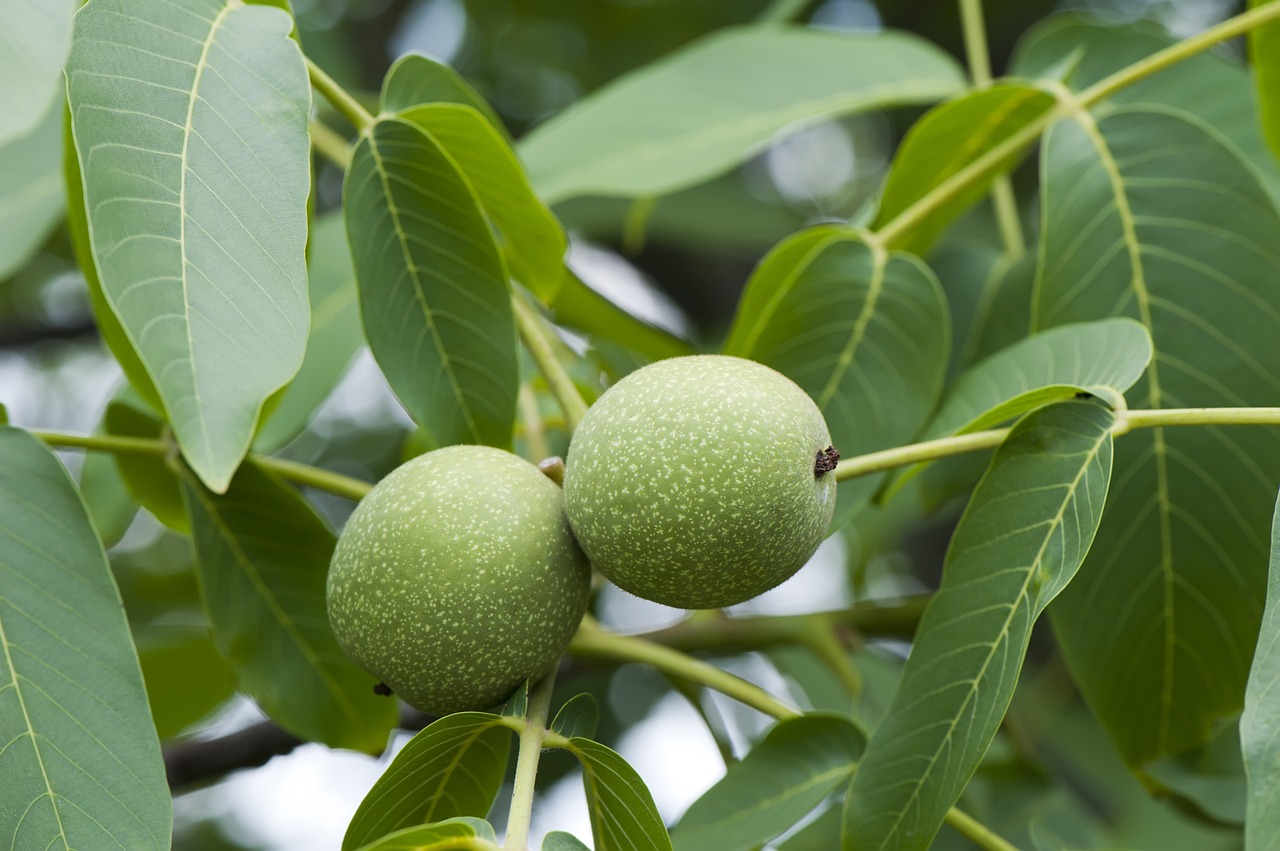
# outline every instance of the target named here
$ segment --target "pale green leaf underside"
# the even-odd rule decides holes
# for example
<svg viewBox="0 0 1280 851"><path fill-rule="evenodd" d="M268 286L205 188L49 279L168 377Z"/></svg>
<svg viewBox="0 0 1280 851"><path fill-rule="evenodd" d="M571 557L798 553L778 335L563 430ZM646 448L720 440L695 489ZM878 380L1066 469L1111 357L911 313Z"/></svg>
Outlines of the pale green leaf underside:
<svg viewBox="0 0 1280 851"><path fill-rule="evenodd" d="M1111 411L1091 401L1073 400L1044 407L1022 419L999 449L953 535L940 587L922 618L897 694L886 716L873 735L851 785L846 803L843 846L847 851L928 849L948 810L961 795L995 735L1010 702L1035 621L1048 603L1069 583L1089 549L1101 517L1111 473Z"/></svg>
<svg viewBox="0 0 1280 851"><path fill-rule="evenodd" d="M784 832L824 800L830 792L848 781L866 745L865 733L847 718L834 715L811 714L778 722L742 760L730 766L725 776L692 804L672 834L673 846L680 851L695 851L711 847L754 848Z"/></svg>
<svg viewBox="0 0 1280 851"><path fill-rule="evenodd" d="M382 118L356 146L344 189L344 214L357 277L363 325L373 353L397 396L438 445L473 443L506 446L511 442L518 382L517 344L510 288L502 255L474 192L444 148L417 125L398 118Z"/></svg>
<svg viewBox="0 0 1280 851"><path fill-rule="evenodd" d="M311 325L306 351L301 367L260 429L254 443L255 449L264 452L274 451L298 435L305 427L317 409L333 390L364 341L356 295L355 275L341 215L334 213L322 217L313 224L309 242L309 265Z"/></svg>
<svg viewBox="0 0 1280 851"><path fill-rule="evenodd" d="M105 555L72 482L53 454L33 437L14 428L0 427L0 743L0 846L16 849L169 849L172 813L164 768L129 627Z"/></svg>
<svg viewBox="0 0 1280 851"><path fill-rule="evenodd" d="M1280 396L1280 289L1274 286L1280 262L1280 217L1255 175L1211 128L1184 114L1160 108L1123 107L1094 118L1085 114L1050 129L1042 153L1043 238L1035 315L1040 328L1124 314L1146 325L1155 351L1145 377L1128 395L1133 408L1270 405ZM1239 709L1262 608L1268 547L1266 532L1280 474L1280 433L1273 429L1199 427L1141 431L1125 436L1117 453L1113 506L1102 525L1094 553L1052 613L1073 676L1128 761L1137 765L1205 743L1216 719Z"/></svg>
<svg viewBox="0 0 1280 851"><path fill-rule="evenodd" d="M1245 851L1275 851L1280 848L1280 501L1278 501L1272 529L1270 564L1266 605L1247 687L1244 710L1240 720L1240 738L1248 784L1245 832Z"/></svg>
<svg viewBox="0 0 1280 851"><path fill-rule="evenodd" d="M332 746L376 752L383 748L396 720L395 703L372 692L377 680L357 667L342 652L330 629L325 602L326 574L335 543L334 535L298 492L250 462L241 466L225 496L212 493L187 476L184 488L203 603L217 647L235 669L241 690L252 696L272 719L297 736Z"/></svg>
<svg viewBox="0 0 1280 851"><path fill-rule="evenodd" d="M515 153L501 133L476 108L455 104L433 104L405 110L401 117L422 127L448 152L472 186L483 208L496 227L512 274L546 302L552 301L561 284L567 240L559 222L533 191Z"/></svg>
<svg viewBox="0 0 1280 851"><path fill-rule="evenodd" d="M15 138L0 146L0 280L6 279L31 259L59 221L66 207L62 171L62 108L52 108L43 120L22 137ZM0 82L0 91L6 85Z"/></svg>
<svg viewBox="0 0 1280 851"><path fill-rule="evenodd" d="M61 92L63 67L70 49L73 13L79 4L74 0L0 0L0 147L14 139L28 135L53 107Z"/></svg>
<svg viewBox="0 0 1280 851"><path fill-rule="evenodd" d="M996 426L1043 405L1085 393L1097 395L1113 407L1143 374L1152 356L1152 342L1144 326L1129 318L1115 318L1054 328L1032 336L994 354L965 372L953 385L923 436L927 439L973 432Z"/></svg>
<svg viewBox="0 0 1280 851"><path fill-rule="evenodd" d="M342 842L342 851L351 851L385 835L411 826L463 816L482 817L487 814L506 774L512 731L501 724L499 717L490 713L465 712L449 715L430 724L411 739L397 755L363 800L351 821Z"/></svg>
<svg viewBox="0 0 1280 851"><path fill-rule="evenodd" d="M919 430L935 404L945 373L950 346L948 309L936 277L917 257L901 253L888 253L869 247L850 234L833 229L799 233L776 248L774 254L764 260L747 285L724 353L757 360L789 376L815 400L825 417L836 449L846 458L902 444ZM876 476L842 483L836 525L873 490ZM884 388L893 388L892 398L886 397Z"/></svg>
<svg viewBox="0 0 1280 851"><path fill-rule="evenodd" d="M1056 102L1050 94L1034 87L1017 83L1001 83L986 89L966 93L933 109L912 126L895 155L875 222L876 229L883 226L964 167L1047 112ZM984 196L998 174L1014 165L1025 152L1019 151L1003 162L1001 170L993 172L985 180L977 181L926 216L904 239L895 243L900 249L923 253L952 220Z"/></svg>
<svg viewBox="0 0 1280 851"><path fill-rule="evenodd" d="M305 258L310 151L307 127L311 91L298 45L289 37L292 19L278 9L221 0L94 0L76 17L75 46L66 72L73 126L84 181L90 239L103 292L154 381L185 459L212 490L222 491L248 448L263 400L295 374L302 359L308 328Z"/></svg>
<svg viewBox="0 0 1280 851"><path fill-rule="evenodd" d="M632 767L618 754L607 747L589 739L579 737L570 739L567 748L580 760L593 835L595 851L671 851L671 841L647 787Z"/></svg>
<svg viewBox="0 0 1280 851"><path fill-rule="evenodd" d="M951 58L921 38L898 32L850 35L805 28L755 26L724 29L617 80L534 130L519 147L541 198L552 204L583 195L654 196L685 188L725 172L768 145L783 130L858 111L934 101L960 90L963 74Z"/></svg>

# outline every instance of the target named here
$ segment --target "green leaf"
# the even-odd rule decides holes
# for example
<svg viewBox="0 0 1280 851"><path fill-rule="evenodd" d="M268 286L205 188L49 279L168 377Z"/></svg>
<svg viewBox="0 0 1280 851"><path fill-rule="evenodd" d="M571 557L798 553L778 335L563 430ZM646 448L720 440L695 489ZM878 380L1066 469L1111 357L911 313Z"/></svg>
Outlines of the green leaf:
<svg viewBox="0 0 1280 851"><path fill-rule="evenodd" d="M180 627L165 629L167 641L154 640L141 643L139 657L157 733L162 740L171 739L205 717L235 694L235 678L233 670L218 652L205 630Z"/></svg>
<svg viewBox="0 0 1280 851"><path fill-rule="evenodd" d="M1140 320L1151 334L1155 353L1144 380L1129 393L1130 408L1268 405L1280 394L1280 290L1269 285L1280 262L1280 216L1255 175L1215 131L1190 117L1157 107L1122 107L1093 118L1085 113L1052 128L1042 147L1042 245L1036 317L1041 328L1123 314ZM1218 719L1239 710L1263 606L1268 523L1280 474L1280 434L1273 429L1201 428L1143 430L1125 437L1118 453L1114 507L1102 525L1093 556L1053 612L1054 623L1069 666L1083 693L1129 763L1137 765L1204 744Z"/></svg>
<svg viewBox="0 0 1280 851"><path fill-rule="evenodd" d="M398 118L382 118L356 146L344 189L344 214L359 287L362 321L373 353L390 384L411 415L426 428L437 445L477 443L506 447L512 438L518 382L517 343L510 288L502 256L472 188L444 147L415 124Z"/></svg>
<svg viewBox="0 0 1280 851"><path fill-rule="evenodd" d="M592 851L589 847L572 835L563 831L551 831L544 836L541 851Z"/></svg>
<svg viewBox="0 0 1280 851"><path fill-rule="evenodd" d="M464 712L446 716L432 723L414 736L397 755L363 800L352 819L342 842L342 851L351 851L380 837L411 826L463 816L482 817L487 814L506 774L512 734L497 715L477 712Z"/></svg>
<svg viewBox="0 0 1280 851"><path fill-rule="evenodd" d="M0 4L0 82L0 145L29 134L50 111L62 90L62 70L71 46L72 16L79 4L74 0L7 0Z"/></svg>
<svg viewBox="0 0 1280 851"><path fill-rule="evenodd" d="M225 0L94 0L76 16L75 41L67 72L69 103L85 191L89 235L103 292L155 384L183 456L209 488L222 493L249 446L263 401L295 374L303 357L308 323L305 258L310 170L309 117L310 88L301 52L289 36L293 20L281 10Z"/></svg>
<svg viewBox="0 0 1280 851"><path fill-rule="evenodd" d="M812 397L824 414L836 449L848 458L902 444L920 429L935 403L942 384L950 347L948 310L940 286L930 270L915 256L868 246L846 231L824 226L789 237L761 262L746 287L724 353L761 361L791 378ZM870 495L881 476L870 476L842 483L833 528L838 526ZM895 388L891 405L885 395L885 387Z"/></svg>
<svg viewBox="0 0 1280 851"><path fill-rule="evenodd" d="M336 538L302 496L273 475L248 462L240 468L225 495L214 494L186 475L184 491L191 525L202 599L218 648L237 672L240 688L255 699L272 719L297 736L336 747L378 752L384 747L397 715L394 702L372 692L376 680L347 659L330 631L325 604L326 575Z"/></svg>
<svg viewBox="0 0 1280 851"><path fill-rule="evenodd" d="M191 528L183 503L179 478L162 457L142 454L120 453L115 456L116 464L126 488L136 504L150 511L162 524L183 534L189 534ZM109 403L103 421L104 430L108 435L156 439L162 435L164 428L161 422L132 402L122 399L118 393L117 399Z"/></svg>
<svg viewBox="0 0 1280 851"><path fill-rule="evenodd" d="M497 848L494 832L488 823L477 818L455 818L432 824L412 827L386 835L366 845L360 846L360 851L452 851L456 849ZM483 839L482 843L460 841L469 838Z"/></svg>
<svg viewBox="0 0 1280 851"><path fill-rule="evenodd" d="M906 33L845 34L800 27L749 26L722 29L615 81L534 130L519 147L540 196L551 205L581 195L652 196L665 194L708 180L736 166L774 141L779 133L838 116L899 105L927 103L958 91L962 84L962 72L951 58L928 42Z"/></svg>
<svg viewBox="0 0 1280 851"><path fill-rule="evenodd" d="M1275 155L1280 157L1280 22L1274 20L1269 23L1252 29L1248 34L1250 55L1256 87L1259 118L1263 135ZM1249 8L1257 8L1273 0L1249 0Z"/></svg>
<svg viewBox="0 0 1280 851"><path fill-rule="evenodd" d="M451 66L423 54L410 53L401 57L392 65L383 81L380 103L382 113L398 113L413 107L429 104L448 103L469 106L481 113L488 122L507 136L503 123L491 106Z"/></svg>
<svg viewBox="0 0 1280 851"><path fill-rule="evenodd" d="M67 226L75 259L86 282L92 312L100 334L109 351L120 365L130 385L153 411L160 412L163 408L158 391L136 349L103 292L91 246L81 171L72 129L69 107L63 113L63 153L62 164L66 193L66 210Z"/></svg>
<svg viewBox="0 0 1280 851"><path fill-rule="evenodd" d="M1244 710L1240 720L1240 736L1248 787L1245 827L1246 851L1273 851L1280 848L1280 713L1280 501L1277 501L1271 536L1270 563L1265 612L1248 681Z"/></svg>
<svg viewBox="0 0 1280 851"><path fill-rule="evenodd" d="M261 428L254 442L255 449L261 452L275 451L301 433L323 401L329 396L364 341L357 302L354 270L341 215L331 214L319 218L313 225L309 247L310 259L309 263L311 327L302 366Z"/></svg>
<svg viewBox="0 0 1280 851"><path fill-rule="evenodd" d="M887 715L874 732L846 800L843 840L845 851L928 848L949 809L961 795L995 735L1011 700L1035 621L1047 605L1071 580L1089 549L1101 516L1111 473L1111 411L1091 401L1073 400L1044 407L1022 419L999 449L953 535L939 588L922 617L901 684Z"/></svg>
<svg viewBox="0 0 1280 851"><path fill-rule="evenodd" d="M535 194L509 142L481 112L471 106L452 104L431 104L400 112L401 117L421 127L448 153L474 190L482 207L497 228L511 273L545 302L552 302L564 276L564 256L567 246L566 237L557 219Z"/></svg>
<svg viewBox="0 0 1280 851"><path fill-rule="evenodd" d="M0 403L0 426L7 425L9 422L9 417L7 407L2 403Z"/></svg>
<svg viewBox="0 0 1280 851"><path fill-rule="evenodd" d="M20 430L0 426L0 644L0 775L0 832L14 848L90 848L169 849L172 811L159 744L153 727L136 655L118 591L83 503L65 469L42 443Z"/></svg>
<svg viewBox="0 0 1280 851"><path fill-rule="evenodd" d="M717 846L732 849L757 847L782 833L821 803L831 791L848 782L866 745L866 733L849 719L835 714L811 714L778 722L742 760L730 766L724 777L693 803L672 833L673 847L693 851Z"/></svg>
<svg viewBox="0 0 1280 851"><path fill-rule="evenodd" d="M559 708L550 726L550 731L567 738L579 737L588 738L594 735L598 724L599 714L595 699L589 692L576 695Z"/></svg>
<svg viewBox="0 0 1280 851"><path fill-rule="evenodd" d="M985 283L970 326L961 355L964 365L973 363L989 356L1027 337L1031 332L1032 296L1036 272L1037 258L1034 252L997 265Z"/></svg>
<svg viewBox="0 0 1280 851"><path fill-rule="evenodd" d="M586 738L577 737L569 740L568 748L582 764L584 787L591 821L595 851L671 851L672 845L663 821L644 782L631 766L616 752L603 745Z"/></svg>
<svg viewBox="0 0 1280 851"><path fill-rule="evenodd" d="M1235 723L1222 726L1211 741L1203 748L1164 758L1143 768L1144 779L1161 794L1176 796L1179 804L1190 808L1203 818L1222 824L1245 825L1247 785L1241 751L1239 729Z"/></svg>
<svg viewBox="0 0 1280 851"><path fill-rule="evenodd" d="M1152 342L1145 326L1128 318L1114 318L1059 327L1034 335L986 359L960 377L951 390L924 435L929 438L981 430L1015 418L1050 401L1066 399L1085 392L1102 397L1108 404L1118 404L1121 396L1140 379L1152 357Z"/></svg>
<svg viewBox="0 0 1280 851"><path fill-rule="evenodd" d="M898 149L886 183L874 227L879 229L963 168L1048 112L1055 104L1054 96L1042 90L1022 83L1000 83L989 88L966 93L931 110L913 125ZM919 254L927 250L947 226L964 211L984 196L997 176L1015 166L1027 151L1022 149L1005 158L999 167L982 180L971 183L966 189L935 209L910 231L906 238L895 242L895 246Z"/></svg>
<svg viewBox="0 0 1280 851"><path fill-rule="evenodd" d="M62 109L53 108L43 120L24 135L10 139L0 146L0 280L4 280L27 264L62 218L65 208L65 196L62 173ZM1 94L9 83L0 85ZM0 51L4 50L0 35Z"/></svg>
<svg viewBox="0 0 1280 851"><path fill-rule="evenodd" d="M806 826L777 845L778 851L828 851L839 846L842 816L840 806L831 806Z"/></svg>
<svg viewBox="0 0 1280 851"><path fill-rule="evenodd" d="M1221 52L1210 52L1189 57L1108 97L1112 103L1165 105L1189 112L1226 136L1265 177L1273 194L1280 193L1280 167L1263 138L1247 69ZM1066 82L1073 91L1081 90L1177 41L1173 37L1148 27L1115 24L1087 14L1067 13L1049 17L1027 31L1019 43L1009 69L1012 76L1059 78L1065 66L1070 69Z"/></svg>

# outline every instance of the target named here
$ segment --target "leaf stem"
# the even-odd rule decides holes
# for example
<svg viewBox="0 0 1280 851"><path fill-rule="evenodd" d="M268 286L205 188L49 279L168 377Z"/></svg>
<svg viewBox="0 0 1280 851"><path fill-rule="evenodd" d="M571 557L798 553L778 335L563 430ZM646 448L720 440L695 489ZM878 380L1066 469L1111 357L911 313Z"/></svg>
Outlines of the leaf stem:
<svg viewBox="0 0 1280 851"><path fill-rule="evenodd" d="M537 397L531 384L527 381L521 383L518 393L518 404L524 427L523 431L526 442L526 450L530 459L536 463L548 458L551 453L546 436L545 423L539 410Z"/></svg>
<svg viewBox="0 0 1280 851"><path fill-rule="evenodd" d="M1005 428L951 436L889 449L841 460L834 473L838 481L887 470L902 466L995 447L1002 443L1010 430Z"/></svg>
<svg viewBox="0 0 1280 851"><path fill-rule="evenodd" d="M551 341L539 315L521 296L517 295L512 298L520 330L521 336L533 359L547 381L551 391L559 403L564 414L566 425L570 432L575 431L587 410L587 405L553 349Z"/></svg>
<svg viewBox="0 0 1280 851"><path fill-rule="evenodd" d="M952 175L880 228L878 233L883 243L890 247L907 234L920 222L975 183L987 177L1022 149L1034 143L1049 126L1065 115L1093 104L1155 73L1208 49L1219 42L1238 36L1258 26L1280 17L1280 3L1268 3L1245 12L1143 59L1105 78L1073 98L1060 100L1059 105L1032 121Z"/></svg>
<svg viewBox="0 0 1280 851"><path fill-rule="evenodd" d="M958 0L968 66L975 88L983 89L991 85L993 77L986 34L982 0ZM998 227L1006 254L1017 257L1025 251L1025 242L1012 183L1008 175L1004 174L996 179L991 190L991 197Z"/></svg>
<svg viewBox="0 0 1280 851"><path fill-rule="evenodd" d="M1017 847L1001 837L989 828L956 807L951 807L945 815L945 822L968 839L986 851L1018 851Z"/></svg>
<svg viewBox="0 0 1280 851"><path fill-rule="evenodd" d="M707 663L673 649L639 637L619 635L605 630L588 617L584 619L569 647L569 652L577 656L609 660L645 663L665 674L709 687L779 720L797 716L799 712L771 695L762 688Z"/></svg>
<svg viewBox="0 0 1280 851"><path fill-rule="evenodd" d="M357 501L364 497L373 488L370 484L358 479L286 459L254 454L248 459L292 482L326 491ZM94 451L105 451L118 454L138 454L164 456L174 447L170 441L159 438L139 438L108 435L76 435L57 432L32 430L31 434L52 447L77 448Z"/></svg>
<svg viewBox="0 0 1280 851"><path fill-rule="evenodd" d="M509 812L506 837L503 847L504 851L526 851L529 834L537 770L545 740L548 734L547 725L556 672L555 668L535 684L531 691L523 725L519 731L519 746L512 798Z"/></svg>
<svg viewBox="0 0 1280 851"><path fill-rule="evenodd" d="M346 138L327 125L317 120L312 120L309 126L310 136L314 150L322 156L345 171L350 165L352 153L351 146Z"/></svg>
<svg viewBox="0 0 1280 851"><path fill-rule="evenodd" d="M368 131L375 121L374 116L359 103L356 99L325 72L309 57L304 57L312 85L319 92L362 134Z"/></svg>
<svg viewBox="0 0 1280 851"><path fill-rule="evenodd" d="M261 455L251 455L248 459L262 467L272 471L284 478L295 483L308 486L344 497L357 502L367 495L373 486L365 481L291 460Z"/></svg>

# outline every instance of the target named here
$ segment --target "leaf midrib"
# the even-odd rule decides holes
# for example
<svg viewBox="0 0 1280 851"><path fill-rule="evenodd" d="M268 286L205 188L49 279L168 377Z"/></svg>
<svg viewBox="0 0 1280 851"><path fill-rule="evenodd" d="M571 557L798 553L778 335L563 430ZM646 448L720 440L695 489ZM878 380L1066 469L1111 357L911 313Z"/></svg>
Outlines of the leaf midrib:
<svg viewBox="0 0 1280 851"><path fill-rule="evenodd" d="M183 323L186 331L187 357L191 376L192 392L197 410L204 410L197 373L194 336L191 325L191 297L188 276L187 231L188 213L186 199L188 181L190 140L194 134L194 110L197 103L204 72L209 65L211 49L216 40L216 34L228 15L241 4L240 0L228 0L212 21L195 66L195 73L188 99L187 112L183 127L183 142L180 157L181 176L178 202L180 225L181 282L183 301ZM213 462L214 454L210 432L204 417L196 417L196 422L205 451L205 466Z"/></svg>
<svg viewBox="0 0 1280 851"><path fill-rule="evenodd" d="M780 802L796 797L800 794L828 782L851 776L856 766L851 762L845 765L835 766L810 777L802 782L768 798L761 799L749 807L736 810L728 816L704 823L688 830L685 836L695 836L713 830L721 830L727 825L731 825L744 820Z"/></svg>
<svg viewBox="0 0 1280 851"><path fill-rule="evenodd" d="M11 675L12 684L22 713L24 726L31 741L36 760L40 768L42 780L57 822L58 836L62 841L63 847L70 851L70 846L65 827L63 823L57 797L51 783L40 747L38 738L29 713L23 691L10 649L11 645L4 624L5 619L3 608L0 608L0 646L3 650L6 665ZM16 848L17 833L15 832L12 848ZM6 602L4 598L0 598L0 602Z"/></svg>
<svg viewBox="0 0 1280 851"><path fill-rule="evenodd" d="M245 552L217 509L207 497L201 485L188 481L188 489L194 493L221 537L231 551L235 560L269 609L301 652L350 721L357 725L362 724L364 720L357 708L351 703L345 692L334 679L288 612L282 608L277 598L263 580L259 571Z"/></svg>
<svg viewBox="0 0 1280 851"><path fill-rule="evenodd" d="M1027 591L1031 580L1037 573L1049 542L1062 524L1067 506L1073 502L1076 492L1104 442L1110 434L1109 430L1103 429L1089 452L1080 453L1088 459L1081 464L1077 474L1067 486L1067 491L1057 512L1048 524L1046 532L1036 556L1026 568L1026 576L1000 630L1002 636L1007 634L1019 601L1026 599L1033 621L1039 614ZM998 639L989 645L988 652L978 673L969 680L969 686L962 705L949 721L947 732L931 756L925 769L918 774L913 785L911 794L900 808L894 822L877 848L882 851L888 847L889 840L895 837L900 826L908 811L918 798L921 789L932 772L944 747L950 740L969 703L978 691L978 684L984 676L995 654L995 649L999 643Z"/></svg>
<svg viewBox="0 0 1280 851"><path fill-rule="evenodd" d="M1136 223L1118 164L1093 115L1082 107L1071 113L1093 145L1112 191L1131 268L1130 282L1141 321L1152 338L1154 352L1147 369L1150 408L1161 408L1162 394L1159 379L1159 358L1140 244L1136 231ZM1175 576L1172 555L1171 503L1168 480L1167 451L1163 428L1152 429L1154 463L1156 467L1157 490L1156 494L1160 529L1160 558L1164 636L1163 647L1163 663L1157 740L1160 753L1166 751L1172 722L1176 640Z"/></svg>
<svg viewBox="0 0 1280 851"><path fill-rule="evenodd" d="M456 376L453 365L434 320L434 313L427 300L418 271L414 255L408 243L407 234L401 222L401 214L390 185L382 154L378 146L376 128L367 135L370 152L375 161L375 167L408 274L413 281L415 294L422 311L434 344L460 411L474 440L479 444L483 441ZM406 121L401 120L396 122L409 127L430 139L430 134L425 130Z"/></svg>

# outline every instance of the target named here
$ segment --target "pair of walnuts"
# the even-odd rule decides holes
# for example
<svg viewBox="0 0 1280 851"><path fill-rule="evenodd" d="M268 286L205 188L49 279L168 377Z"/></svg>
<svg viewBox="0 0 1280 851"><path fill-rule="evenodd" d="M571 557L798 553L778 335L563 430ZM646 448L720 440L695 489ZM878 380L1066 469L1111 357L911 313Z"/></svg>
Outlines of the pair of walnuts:
<svg viewBox="0 0 1280 851"><path fill-rule="evenodd" d="M786 580L808 560L825 536L835 507L834 452L823 416L812 400L788 378L756 362L724 356L702 355L660 361L631 374L609 389L590 409L569 444L562 489L532 464L510 453L482 446L453 446L418 456L390 474L359 504L338 541L327 582L328 611L335 635L346 653L408 703L432 714L484 708L500 702L527 678L547 671L565 650L587 608L591 565L627 592L667 605L693 609L724 607L752 598Z"/></svg>

